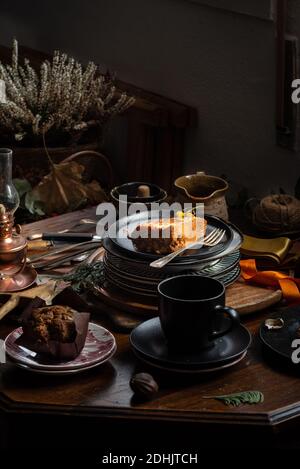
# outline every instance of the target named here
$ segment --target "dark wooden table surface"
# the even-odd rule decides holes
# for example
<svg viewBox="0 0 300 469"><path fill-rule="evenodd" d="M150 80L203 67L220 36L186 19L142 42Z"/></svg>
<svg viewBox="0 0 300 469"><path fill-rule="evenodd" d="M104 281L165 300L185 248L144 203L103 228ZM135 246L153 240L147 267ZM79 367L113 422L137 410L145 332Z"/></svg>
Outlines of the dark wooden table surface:
<svg viewBox="0 0 300 469"><path fill-rule="evenodd" d="M257 336L258 327L267 313L259 313L243 321L253 334L253 343L246 358L238 365L224 372L202 376L191 376L173 375L150 370L160 385L160 391L152 401L144 403L136 402L129 386L129 380L135 371L149 371L134 356L130 349L128 335L115 332L100 309L99 314L95 313L93 320L110 327L115 334L119 350L110 362L80 375L57 377L38 375L20 370L10 363L0 365L0 415L1 419L0 434L2 447L25 446L32 444L32 432L27 430L34 425L34 442L47 446L47 436L55 434L55 441L58 446L60 441L87 446L119 444L144 447L151 443L154 447L178 444L184 447L207 445L219 446L238 443L246 446L295 445L300 434L300 377L298 372L282 368L279 363L270 362L264 355ZM245 390L258 390L264 393L265 401L258 405L247 405L237 408L227 407L219 401L203 399L203 396L226 394ZM26 226L25 233L47 228L47 230L63 229L83 217L96 217L93 208ZM4 338L15 326L8 318L0 323L0 337Z"/></svg>

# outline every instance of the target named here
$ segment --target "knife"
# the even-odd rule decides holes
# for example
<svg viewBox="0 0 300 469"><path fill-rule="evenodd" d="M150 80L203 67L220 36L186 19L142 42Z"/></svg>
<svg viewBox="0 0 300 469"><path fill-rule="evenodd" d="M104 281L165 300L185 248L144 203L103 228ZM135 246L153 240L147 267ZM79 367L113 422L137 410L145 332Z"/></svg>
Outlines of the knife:
<svg viewBox="0 0 300 469"><path fill-rule="evenodd" d="M77 243L91 241L96 241L98 242L102 240L102 237L91 233L59 233L45 232L47 233L42 233L41 239L49 241L56 241L67 242L72 243L73 242Z"/></svg>

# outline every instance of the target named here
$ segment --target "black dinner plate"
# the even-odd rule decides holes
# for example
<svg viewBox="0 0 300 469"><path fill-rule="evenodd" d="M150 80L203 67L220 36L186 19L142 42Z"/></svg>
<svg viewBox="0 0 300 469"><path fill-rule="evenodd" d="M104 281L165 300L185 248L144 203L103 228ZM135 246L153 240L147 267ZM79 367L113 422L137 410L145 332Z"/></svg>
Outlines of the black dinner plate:
<svg viewBox="0 0 300 469"><path fill-rule="evenodd" d="M119 288L128 293L144 296L151 297L156 300L157 296L157 290L159 279L155 284L147 282L148 281L140 282L136 281L136 279L132 280L127 276L123 276L117 275L105 266L105 278L113 285ZM235 282L240 274L240 269L239 265L235 265L231 270L226 273L220 273L217 275L208 275L212 278L219 280L226 287ZM190 271L192 272L186 271L183 273L190 275L204 275L209 276L202 272Z"/></svg>
<svg viewBox="0 0 300 469"><path fill-rule="evenodd" d="M222 364L217 365L188 367L184 366L168 365L151 359L138 352L134 349L132 349L136 357L148 366L160 369L161 370L173 373L196 374L216 373L227 369L238 364L244 359L247 354L247 350L233 359L226 362Z"/></svg>
<svg viewBox="0 0 300 469"><path fill-rule="evenodd" d="M169 262L167 265L160 269L155 269L149 265L153 260L153 258L148 258L141 256L137 256L131 251L127 251L119 246L115 243L109 237L103 238L103 246L107 252L120 258L131 263L145 265L151 270L172 271L176 271L180 270L185 266L193 266L198 269L200 264L208 265L215 260L217 260L217 253L214 259L201 259L190 256L189 257L185 256L181 258L181 256L176 257L173 261Z"/></svg>
<svg viewBox="0 0 300 469"><path fill-rule="evenodd" d="M136 264L132 265L115 256L106 253L103 260L105 268L114 275L119 278L124 278L131 281L142 284L157 285L157 283L172 275L195 272L196 274L200 274L208 276L215 276L224 275L232 271L239 263L240 259L240 255L239 251L235 251L235 252L217 261L215 261L210 265L199 264L199 270L190 270L189 267L182 268L178 273L170 273L162 269L154 269L144 265Z"/></svg>
<svg viewBox="0 0 300 469"><path fill-rule="evenodd" d="M274 330L268 330L265 325L265 321L261 324L259 335L263 343L268 349L286 359L291 360L292 354L295 349L291 346L295 339L300 339L300 307L291 307L284 311L282 310L272 314L270 314L269 319L282 318L284 322L284 325L282 329Z"/></svg>
<svg viewBox="0 0 300 469"><path fill-rule="evenodd" d="M115 278L112 278L109 274L105 274L105 277L109 284L126 293L131 295L135 295L135 296L148 298L155 301L157 300L157 292L149 289L139 287L139 286L128 285L127 283L119 281ZM230 273L223 277L214 277L215 279L220 281L225 287L227 287L232 284L238 279L240 275L240 270L238 266Z"/></svg>
<svg viewBox="0 0 300 469"><path fill-rule="evenodd" d="M211 348L203 349L193 352L181 351L183 352L173 351L169 350L168 346L161 327L159 318L153 318L141 324L134 329L130 336L130 343L134 350L144 357L167 366L193 368L206 367L225 364L241 356L251 345L252 339L250 332L242 325L233 328L229 333L215 341L215 345ZM222 321L229 321L225 317Z"/></svg>
<svg viewBox="0 0 300 469"><path fill-rule="evenodd" d="M233 224L229 224L233 234L232 240L223 251L209 256L206 260L205 258L201 259L190 256L188 259L185 255L179 263L180 255L161 269L156 269L149 266L150 262L154 259L146 259L138 257L135 257L133 252L122 249L108 237L103 238L103 246L108 253L119 258L119 259L125 261L132 268L133 265L137 266L144 266L152 270L152 271L157 270L173 273L181 271L187 265L189 269L198 270L201 268L212 265L214 263L238 250L242 244L243 240L243 235Z"/></svg>
<svg viewBox="0 0 300 469"><path fill-rule="evenodd" d="M150 262L162 256L153 253L139 252L134 246L132 241L129 236L139 224L148 221L150 216L154 219L161 217L161 212L157 211L147 212L138 213L127 217L123 217L110 227L110 230L115 231L115 236L110 237L111 241L122 251L127 254ZM184 263L192 259L193 262L196 259L208 259L212 256L225 250L229 246L233 239L233 231L230 226L218 217L210 216L206 215L205 218L207 222L206 235L208 235L213 229L218 228L225 230L225 234L221 242L214 246L204 246L200 248L192 249L186 251L175 259L173 263Z"/></svg>

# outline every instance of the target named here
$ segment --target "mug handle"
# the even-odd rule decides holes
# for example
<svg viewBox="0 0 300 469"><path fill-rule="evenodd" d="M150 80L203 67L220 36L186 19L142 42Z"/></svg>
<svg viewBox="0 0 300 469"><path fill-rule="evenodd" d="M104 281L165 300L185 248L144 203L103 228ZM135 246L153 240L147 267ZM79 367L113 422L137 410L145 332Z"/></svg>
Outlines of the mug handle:
<svg viewBox="0 0 300 469"><path fill-rule="evenodd" d="M213 331L211 337L212 340L221 337L225 335L230 331L231 331L233 327L239 325L240 323L240 318L238 313L232 308L224 306L218 305L214 308L218 314L220 313L224 313L229 316L230 321L228 327L220 331Z"/></svg>

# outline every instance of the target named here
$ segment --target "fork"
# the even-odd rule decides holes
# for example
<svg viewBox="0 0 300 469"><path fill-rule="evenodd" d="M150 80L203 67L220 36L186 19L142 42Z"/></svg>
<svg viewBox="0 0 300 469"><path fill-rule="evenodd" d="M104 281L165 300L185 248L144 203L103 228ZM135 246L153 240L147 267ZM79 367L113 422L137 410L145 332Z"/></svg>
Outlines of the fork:
<svg viewBox="0 0 300 469"><path fill-rule="evenodd" d="M80 256L80 257L87 254L89 255L92 254L88 251L94 251L97 247L96 245L96 247L91 244L90 246L86 246L83 250L71 254L67 254L63 255L58 258L50 260L42 260L37 262L31 263L31 266L36 269L40 269L47 270L59 267L66 263L74 260Z"/></svg>
<svg viewBox="0 0 300 469"><path fill-rule="evenodd" d="M186 251L200 244L199 238L198 240L172 253L162 257L150 263L150 266L156 268L161 268L171 261L176 257ZM225 229L215 228L209 234L204 237L202 245L205 246L215 246L221 241L225 234Z"/></svg>

